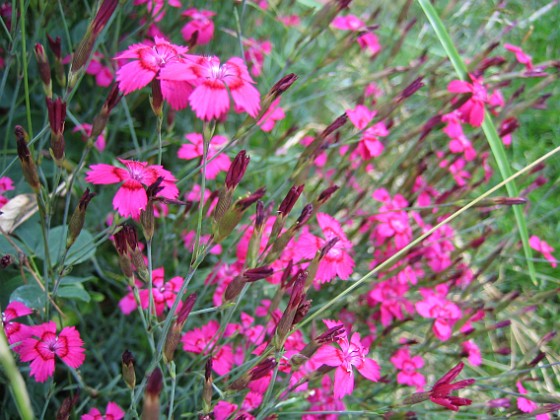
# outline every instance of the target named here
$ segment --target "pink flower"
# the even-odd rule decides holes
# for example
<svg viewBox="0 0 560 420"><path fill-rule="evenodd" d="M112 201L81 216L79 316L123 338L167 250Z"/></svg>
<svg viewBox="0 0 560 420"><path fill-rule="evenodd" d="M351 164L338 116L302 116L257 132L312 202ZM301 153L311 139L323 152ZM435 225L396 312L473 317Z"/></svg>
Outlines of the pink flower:
<svg viewBox="0 0 560 420"><path fill-rule="evenodd" d="M169 73L169 77L185 80L189 80L196 86L189 98L189 102L197 117L204 120L220 119L230 110L230 93L237 110L246 112L252 117L256 117L260 109L260 92L251 84L254 84L242 59L238 57L232 57L222 66L218 57L214 56L191 56L191 61L187 68L183 66L176 67Z"/></svg>
<svg viewBox="0 0 560 420"><path fill-rule="evenodd" d="M462 343L463 353L468 356L469 363L474 366L480 366L482 362L481 353L479 348L477 344L472 340L467 341Z"/></svg>
<svg viewBox="0 0 560 420"><path fill-rule="evenodd" d="M195 231L190 231L182 235L185 248L192 252L193 250L196 233ZM220 244L216 244L209 251L210 254L217 255L221 254L222 248ZM211 235L201 235L200 240L200 244L206 246L211 238Z"/></svg>
<svg viewBox="0 0 560 420"><path fill-rule="evenodd" d="M379 139L379 137L386 137L389 133L383 121L381 121L370 127L365 130L362 137L359 142L356 151L358 156L365 161L372 159L372 158L380 156L384 149L384 146Z"/></svg>
<svg viewBox="0 0 560 420"><path fill-rule="evenodd" d="M338 16L334 18L331 24L334 28L341 30L359 31L365 27L365 23L359 18L354 15L350 15L344 16Z"/></svg>
<svg viewBox="0 0 560 420"><path fill-rule="evenodd" d="M433 326L433 331L435 336L442 341L448 340L452 334L452 327L461 317L461 311L459 307L452 302L447 300L441 295L434 293L430 290L425 289L423 294L425 299L415 304L415 307L419 315L425 318L431 318L435 319Z"/></svg>
<svg viewBox="0 0 560 420"><path fill-rule="evenodd" d="M277 121L279 121L285 118L285 113L283 108L279 106L281 98L276 98L278 99L274 100L268 109L257 123L264 132L268 132L272 131Z"/></svg>
<svg viewBox="0 0 560 420"><path fill-rule="evenodd" d="M224 153L217 154L219 149L229 141L225 136L215 135L210 141L208 153L208 161L206 167L206 179L215 179L221 171L227 171L231 164L230 158ZM183 144L178 151L178 157L187 160L198 158L202 159L204 143L202 134L196 133L189 133L184 136L191 144Z"/></svg>
<svg viewBox="0 0 560 420"><path fill-rule="evenodd" d="M148 200L145 187L152 185L159 177L163 177L163 181L161 185L162 189L157 196L172 199L176 199L178 195L178 190L175 184L176 180L172 174L159 165L150 165L146 162L140 162L118 159L127 168L125 169L106 164L95 164L91 166L86 176L85 180L94 184L103 185L118 183L122 184L113 199L113 208L118 211L121 216L126 217L130 216L134 218L138 218L141 210L145 210Z"/></svg>
<svg viewBox="0 0 560 420"><path fill-rule="evenodd" d="M212 40L214 33L214 24L211 18L216 14L214 12L207 10L191 8L183 12L181 16L187 16L191 20L186 24L185 24L181 30L181 34L186 41L190 41L194 34L197 32L196 45L204 45Z"/></svg>
<svg viewBox="0 0 560 420"><path fill-rule="evenodd" d="M184 56L188 48L172 44L160 37L155 36L155 45L144 43L131 45L126 51L122 52L115 57L115 60L126 59L134 60L122 66L117 72L117 80L119 84L119 88L125 95L144 87L154 80L160 83L162 97L168 101L173 109L178 110L186 107L192 88L190 84L186 81L195 78L192 74L184 71L185 60Z"/></svg>
<svg viewBox="0 0 560 420"><path fill-rule="evenodd" d="M366 128L368 124L369 124L376 114L376 111L369 110L366 106L362 105L358 105L353 109L347 109L346 113L348 117L352 123L358 130L362 130Z"/></svg>
<svg viewBox="0 0 560 420"><path fill-rule="evenodd" d="M272 43L267 40L260 42L252 38L250 38L243 42L247 45L247 47L244 53L245 60L252 66L250 70L252 75L256 77L260 76L262 72L262 67L264 62L264 58L271 53L272 49Z"/></svg>
<svg viewBox="0 0 560 420"><path fill-rule="evenodd" d="M86 70L86 73L95 76L96 84L102 87L106 87L110 86L114 78L113 70L109 67L102 64L103 55L97 52L96 52L90 62Z"/></svg>
<svg viewBox="0 0 560 420"><path fill-rule="evenodd" d="M408 348L400 348L390 359L391 363L400 371L397 375L397 383L416 387L417 391L421 391L426 383L424 376L416 370L423 368L424 362L421 356L417 356L411 357Z"/></svg>
<svg viewBox="0 0 560 420"><path fill-rule="evenodd" d="M315 391L309 394L308 400L311 404L309 411L345 411L346 407L343 401L334 397L332 390L332 381L329 375L325 375L321 381L321 387L313 390ZM324 414L319 417L314 414L302 415L302 420L316 420L319 418L323 420L335 420L339 418L336 414Z"/></svg>
<svg viewBox="0 0 560 420"><path fill-rule="evenodd" d="M17 322L12 322L14 319L31 314L33 311L24 304L18 301L10 302L2 313L1 319L3 328L9 343L12 344L19 342L28 337L31 327Z"/></svg>
<svg viewBox="0 0 560 420"><path fill-rule="evenodd" d="M528 69L526 70L532 70L533 68L532 57L524 52L520 47L510 44L506 43L505 45L504 43L504 48L509 51L514 53L517 61L522 64Z"/></svg>
<svg viewBox="0 0 560 420"><path fill-rule="evenodd" d="M117 404L113 402L109 402L106 408L106 412L104 415L96 408L92 408L88 413L81 416L81 420L119 420L125 417L125 411Z"/></svg>
<svg viewBox="0 0 560 420"><path fill-rule="evenodd" d="M374 382L378 381L380 377L380 368L377 362L372 359L366 357L369 351L369 348L363 346L358 333L354 333L349 342L347 336L342 337L338 342L340 349L329 345L322 346L311 359L318 364L324 364L336 368L334 380L334 395L335 399L342 399L344 396L352 393L354 386L354 375L352 367L354 366L362 376Z"/></svg>
<svg viewBox="0 0 560 420"><path fill-rule="evenodd" d="M31 362L30 366L31 370L30 376L35 378L36 382L43 382L53 375L55 368L55 356L57 356L67 365L75 369L82 365L85 359L83 344L78 331L73 327L64 327L58 336L56 334L56 325L54 321L32 327L29 338L24 339L21 345L17 350L22 362Z"/></svg>
<svg viewBox="0 0 560 420"><path fill-rule="evenodd" d="M279 16L278 19L281 22L286 26L288 27L295 26L299 26L301 22L301 21L299 16L294 14L294 15Z"/></svg>
<svg viewBox="0 0 560 420"><path fill-rule="evenodd" d="M446 134L452 139L464 136L464 134L461 123L461 113L457 110L452 111L452 112L442 115L441 120L447 124L442 131Z"/></svg>
<svg viewBox="0 0 560 420"><path fill-rule="evenodd" d="M382 49L378 39L377 35L371 32L368 32L358 36L357 41L359 45L362 50L368 50L371 56L376 55Z"/></svg>
<svg viewBox="0 0 560 420"><path fill-rule="evenodd" d="M73 132L81 132L84 134L83 138L85 142L91 136L92 130L92 125L85 123L77 126L73 129ZM94 143L95 148L100 152L104 151L106 145L105 134L101 133L97 138Z"/></svg>
<svg viewBox="0 0 560 420"><path fill-rule="evenodd" d="M320 238L308 233L302 234L297 242L296 257L313 258L316 252L320 249L328 242L336 238L339 239L326 254L320 262L317 271L315 279L318 284L329 282L337 276L343 280L347 280L353 272L354 262L350 254L352 250L352 244L347 238L338 221L328 214L322 213L318 213L317 218L319 225L323 231L325 239Z"/></svg>
<svg viewBox="0 0 560 420"><path fill-rule="evenodd" d="M484 104L488 102L488 95L486 90L483 85L481 80L471 75L470 76L472 83L460 80L454 80L448 84L448 91L454 93L471 93L470 97L459 109L464 120L473 126L478 127L482 124L484 117Z"/></svg>
<svg viewBox="0 0 560 420"><path fill-rule="evenodd" d="M7 177L0 177L0 208L8 202L7 198L3 196L3 193L10 190L13 190L14 188L13 182L11 178Z"/></svg>
<svg viewBox="0 0 560 420"><path fill-rule="evenodd" d="M557 260L553 257L551 253L554 252L554 248L546 242L535 235L532 235L529 240L529 244L531 248L543 254L546 260L549 261L552 267L555 268L557 267Z"/></svg>
<svg viewBox="0 0 560 420"><path fill-rule="evenodd" d="M464 153L464 157L466 161L473 161L476 157L476 152L471 143L466 136L462 136L451 139L449 143L449 150L453 153Z"/></svg>
<svg viewBox="0 0 560 420"><path fill-rule="evenodd" d="M404 297L409 288L407 284L402 284L394 278L392 279L375 284L367 296L368 302L372 307L379 304L380 320L382 325L386 327L392 324L394 319L403 320L405 313L413 313L415 307Z"/></svg>
<svg viewBox="0 0 560 420"><path fill-rule="evenodd" d="M146 4L147 10L154 19L155 22L159 22L164 17L165 13L164 7L166 2L169 6L173 7L178 8L182 7L180 0L134 0L134 5Z"/></svg>

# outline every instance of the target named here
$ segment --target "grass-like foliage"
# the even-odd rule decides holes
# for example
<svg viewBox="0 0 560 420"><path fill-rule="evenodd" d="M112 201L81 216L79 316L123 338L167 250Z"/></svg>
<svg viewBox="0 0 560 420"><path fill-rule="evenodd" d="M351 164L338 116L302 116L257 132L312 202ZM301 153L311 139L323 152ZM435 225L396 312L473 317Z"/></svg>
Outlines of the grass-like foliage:
<svg viewBox="0 0 560 420"><path fill-rule="evenodd" d="M224 419L323 418L480 418L527 417L550 418L560 409L560 359L555 328L558 310L557 239L560 107L558 82L558 2L299 0L288 1L86 0L72 1L16 0L0 4L0 131L3 137L0 176L0 332L0 417L29 419L174 418Z"/></svg>

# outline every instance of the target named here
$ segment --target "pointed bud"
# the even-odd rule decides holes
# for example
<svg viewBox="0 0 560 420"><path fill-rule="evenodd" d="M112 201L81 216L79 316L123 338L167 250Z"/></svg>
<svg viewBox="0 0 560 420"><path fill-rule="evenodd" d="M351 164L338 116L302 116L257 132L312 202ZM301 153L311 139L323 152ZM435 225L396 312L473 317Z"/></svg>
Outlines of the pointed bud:
<svg viewBox="0 0 560 420"><path fill-rule="evenodd" d="M174 354L180 341L183 327L197 299L197 295L193 293L186 298L181 307L177 315L177 318L174 322L168 334L164 347L163 355L165 363L170 363L174 358Z"/></svg>
<svg viewBox="0 0 560 420"><path fill-rule="evenodd" d="M147 382L144 394L143 409L141 419L144 420L158 420L160 417L160 394L163 388L163 376L160 369L156 368L150 375Z"/></svg>
<svg viewBox="0 0 560 420"><path fill-rule="evenodd" d="M304 189L304 184L292 187L280 205L278 212L281 216L285 217L290 213Z"/></svg>
<svg viewBox="0 0 560 420"><path fill-rule="evenodd" d="M69 225L67 239L66 244L66 248L69 249L75 241L78 236L82 230L84 224L85 218L85 214L90 201L97 194L93 192L90 192L88 187L83 194L70 220Z"/></svg>
<svg viewBox="0 0 560 420"><path fill-rule="evenodd" d="M213 358L209 357L206 363L205 368L205 380L203 386L202 399L203 409L203 413L208 414L211 412L211 408L212 404L211 405L213 390L212 385L213 381L212 376L212 359Z"/></svg>
<svg viewBox="0 0 560 420"><path fill-rule="evenodd" d="M256 232L257 231L262 231L265 222L266 216L266 214L263 201L259 200L256 205L255 227Z"/></svg>
<svg viewBox="0 0 560 420"><path fill-rule="evenodd" d="M535 358L529 362L529 366L535 366L546 357L546 353L539 351L539 352Z"/></svg>
<svg viewBox="0 0 560 420"><path fill-rule="evenodd" d="M135 359L133 355L129 350L125 350L122 355L121 360L121 370L123 378L125 382L130 389L134 389L136 384L135 365Z"/></svg>
<svg viewBox="0 0 560 420"><path fill-rule="evenodd" d="M30 187L37 193L41 189L36 166L27 145L28 139L28 135L21 125L17 125L15 128L15 132L17 143L17 151L22 167L23 174Z"/></svg>
<svg viewBox="0 0 560 420"><path fill-rule="evenodd" d="M147 197L147 201L146 208L140 212L140 220L143 230L144 236L148 242L153 238L154 232L154 201L157 195L163 188L161 185L164 180L161 176L156 179L156 181L148 187L146 193Z"/></svg>
<svg viewBox="0 0 560 420"><path fill-rule="evenodd" d="M299 228L308 222L308 221L312 215L313 211L313 205L311 204L307 204L303 209L298 219L297 220L297 227Z"/></svg>
<svg viewBox="0 0 560 420"><path fill-rule="evenodd" d="M240 378L233 382L230 386L231 389L236 390L241 390L245 388L249 382L262 378L272 371L277 364L275 360L271 358L268 358L261 362L256 366L252 368L249 372L245 374Z"/></svg>
<svg viewBox="0 0 560 420"><path fill-rule="evenodd" d="M304 290L305 282L307 278L307 272L300 272L297 277L294 283L288 304L282 316L277 325L275 335L273 341L274 345L277 350L281 349L285 341L292 328L297 311L304 300L305 296Z"/></svg>
<svg viewBox="0 0 560 420"><path fill-rule="evenodd" d="M293 321L293 326L297 325L297 324L303 320L309 311L311 307L312 303L312 300L304 300L299 306L296 312L296 314Z"/></svg>
<svg viewBox="0 0 560 420"><path fill-rule="evenodd" d="M152 93L150 99L150 103L152 110L157 117L162 117L163 113L163 96L161 88L161 82L158 78L154 78L151 83Z"/></svg>
<svg viewBox="0 0 560 420"><path fill-rule="evenodd" d="M118 0L104 0L99 9L94 19L91 24L91 28L93 33L96 38L106 25L111 17L115 10L118 5Z"/></svg>
<svg viewBox="0 0 560 420"><path fill-rule="evenodd" d="M272 103L282 95L285 91L289 89L294 82L298 79L298 76L293 73L291 73L281 78L278 82L277 81L274 85L265 96L262 101L262 106L259 115L256 119L258 121L266 112L269 108Z"/></svg>
<svg viewBox="0 0 560 420"><path fill-rule="evenodd" d="M58 36L54 39L49 35L47 35L48 42L50 49L57 60L62 60L61 41L61 40L60 36Z"/></svg>
<svg viewBox="0 0 560 420"><path fill-rule="evenodd" d="M99 114L96 115L93 121L91 138L97 138L103 131L107 125L110 113L115 106L119 103L122 96L118 88L118 84L114 83L111 87L110 91Z"/></svg>
<svg viewBox="0 0 560 420"><path fill-rule="evenodd" d="M64 158L65 144L63 135L66 116L66 103L59 98L53 101L52 99L46 98L49 121L51 132L51 153L57 165L60 167Z"/></svg>
<svg viewBox="0 0 560 420"><path fill-rule="evenodd" d="M56 414L56 420L68 420L72 412L72 410L79 398L79 392L77 392L72 396L66 397L63 401Z"/></svg>
<svg viewBox="0 0 560 420"><path fill-rule="evenodd" d="M503 137L512 133L515 131L519 128L519 123L516 117L511 117L506 119L500 124L499 133L499 137Z"/></svg>
<svg viewBox="0 0 560 420"><path fill-rule="evenodd" d="M421 76L417 78L402 91L395 99L395 103L400 103L414 94L420 89L424 86L423 80L423 76Z"/></svg>
<svg viewBox="0 0 560 420"><path fill-rule="evenodd" d="M37 62L39 73L42 83L44 92L47 97L52 97L52 90L51 71L50 67L46 53L42 44L36 42L34 49L35 57Z"/></svg>
<svg viewBox="0 0 560 420"><path fill-rule="evenodd" d="M224 293L224 300L227 302L231 301L237 297L241 292L246 283L245 277L241 276L236 276L228 285Z"/></svg>
<svg viewBox="0 0 560 420"><path fill-rule="evenodd" d="M247 156L247 155L245 150L241 150L238 154L234 159L226 175L225 183L228 189L232 190L236 188L241 181L245 173L251 157Z"/></svg>
<svg viewBox="0 0 560 420"><path fill-rule="evenodd" d="M320 137L325 138L327 137L346 124L348 120L348 116L344 113L336 119L326 128L323 131L320 135Z"/></svg>
<svg viewBox="0 0 560 420"><path fill-rule="evenodd" d="M322 205L326 203L334 193L335 192L340 188L336 185L332 185L334 186L329 187L321 192L319 196L316 201L318 205Z"/></svg>

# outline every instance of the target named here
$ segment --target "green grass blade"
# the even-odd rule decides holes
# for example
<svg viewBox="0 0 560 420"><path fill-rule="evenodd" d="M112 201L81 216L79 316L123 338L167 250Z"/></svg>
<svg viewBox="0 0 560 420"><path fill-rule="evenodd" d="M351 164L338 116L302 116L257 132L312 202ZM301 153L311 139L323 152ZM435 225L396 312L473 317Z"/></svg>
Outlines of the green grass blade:
<svg viewBox="0 0 560 420"><path fill-rule="evenodd" d="M437 12L428 0L418 0L418 2L435 32L437 37L442 45L456 72L460 79L466 80L467 76L467 69ZM511 176L512 171L502 143L496 129L488 112L486 112L482 128L498 166L502 179L506 179ZM525 217L520 207L514 206L513 208L514 214L520 235L526 260L532 282L537 285L536 273L532 259L532 251L529 245L529 237ZM507 183L505 186L507 193L510 197L515 197L519 195L518 189L514 183Z"/></svg>

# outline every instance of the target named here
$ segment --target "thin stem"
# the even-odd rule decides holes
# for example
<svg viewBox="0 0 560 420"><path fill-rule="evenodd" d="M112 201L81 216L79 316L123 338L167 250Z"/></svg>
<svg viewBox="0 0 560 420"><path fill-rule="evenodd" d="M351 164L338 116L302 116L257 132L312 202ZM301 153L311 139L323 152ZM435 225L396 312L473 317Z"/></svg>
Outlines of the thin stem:
<svg viewBox="0 0 560 420"><path fill-rule="evenodd" d="M173 416L174 406L176 387L176 367L174 361L171 361L168 366L168 370L171 378L171 392L169 406L168 416L168 420L172 420L174 418Z"/></svg>
<svg viewBox="0 0 560 420"><path fill-rule="evenodd" d="M147 248L148 270L148 275L149 283L148 281L149 299L148 311L149 329L150 334L153 326L154 310L154 306L155 306L153 294L153 273L152 244L152 237L147 242Z"/></svg>
<svg viewBox="0 0 560 420"><path fill-rule="evenodd" d="M162 148L163 150L162 141L162 131L163 119L163 115L159 115L158 114L157 119L156 131L158 139L158 165L161 165L162 161Z"/></svg>
<svg viewBox="0 0 560 420"><path fill-rule="evenodd" d="M27 58L26 39L26 23L25 19L27 14L24 5L24 0L19 1L20 16L22 51L23 68L24 76L24 82L25 100L26 108L27 126L28 124L27 130L30 137L33 137L33 131L31 115L30 93L29 89L28 68Z"/></svg>

